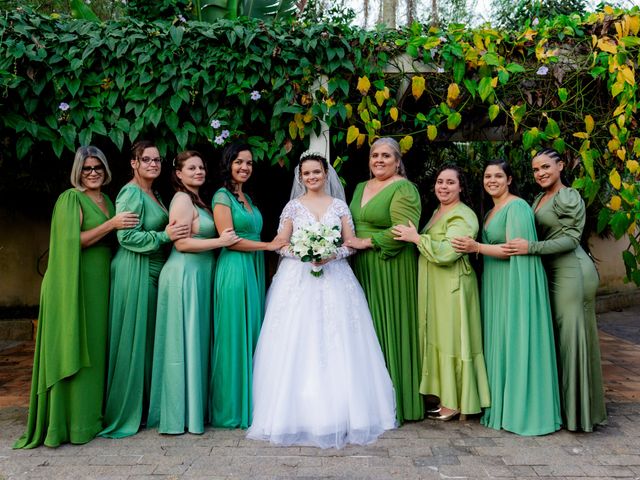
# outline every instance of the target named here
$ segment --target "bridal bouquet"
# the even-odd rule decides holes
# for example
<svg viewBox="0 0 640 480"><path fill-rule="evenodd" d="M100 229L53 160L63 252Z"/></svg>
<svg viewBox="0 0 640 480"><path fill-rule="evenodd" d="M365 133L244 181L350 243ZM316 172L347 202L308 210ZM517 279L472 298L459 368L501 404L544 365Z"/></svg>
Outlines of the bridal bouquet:
<svg viewBox="0 0 640 480"><path fill-rule="evenodd" d="M342 245L342 239L339 225L330 227L319 222L316 222L294 232L291 237L291 251L304 262L318 262L327 259L336 253L338 248ZM317 277L323 274L322 266L312 265L311 274Z"/></svg>

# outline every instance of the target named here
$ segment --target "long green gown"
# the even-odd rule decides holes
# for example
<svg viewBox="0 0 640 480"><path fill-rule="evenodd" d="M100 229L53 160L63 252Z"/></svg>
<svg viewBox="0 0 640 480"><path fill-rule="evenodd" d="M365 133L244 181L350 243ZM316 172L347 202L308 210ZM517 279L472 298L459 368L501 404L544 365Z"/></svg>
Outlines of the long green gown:
<svg viewBox="0 0 640 480"><path fill-rule="evenodd" d="M481 412L481 408L490 407L490 393L483 351L479 292L476 275L469 261L468 255L456 253L450 243L452 238L464 236L475 238L478 232L478 222L475 213L463 203L459 203L434 222L430 221L420 235L418 273L418 305L421 349L423 353L421 393L439 396L441 405L453 409L458 409L464 414L473 414Z"/></svg>
<svg viewBox="0 0 640 480"><path fill-rule="evenodd" d="M87 195L75 189L68 189L57 199L52 218L48 266L42 283L34 359L27 430L13 448L33 448L43 444L52 448L66 442L81 444L90 441L101 430L106 349L109 282L110 247L105 239L83 250L80 245L80 232L96 228L114 215L114 208L109 198L103 195L109 213L108 217Z"/></svg>
<svg viewBox="0 0 640 480"><path fill-rule="evenodd" d="M502 259L485 255L482 282L482 312L484 325L484 350L491 393L491 407L486 409L480 422L491 428L507 430L522 435L544 435L558 430L561 425L560 405L553 330L546 277L540 258L536 256L514 256ZM486 244L501 244L512 238L522 238L533 241L537 241L533 212L524 200L517 198L504 205L483 227L482 242Z"/></svg>
<svg viewBox="0 0 640 480"><path fill-rule="evenodd" d="M592 431L594 425L604 423L607 417L604 396L599 343L595 310L595 299L598 282L598 274L594 264L581 247L580 242L585 222L585 205L578 192L571 188L563 188L534 213L541 241L529 243L529 254L541 255L548 275L552 310L556 331L556 340L558 355L563 421L568 430ZM542 193L534 202L533 208L537 209Z"/></svg>
<svg viewBox="0 0 640 480"><path fill-rule="evenodd" d="M214 284L214 340L211 363L212 367L210 401L209 408L211 423L214 427L237 428L246 428L251 424L253 355L256 346L264 314L265 284L263 251L243 252L223 248L218 258ZM261 213L245 194L251 210L245 209L235 196L225 188L220 188L213 197L213 206L220 204L230 208L236 234L245 239L259 241L263 223Z"/></svg>
<svg viewBox="0 0 640 480"><path fill-rule="evenodd" d="M397 224L408 224L409 219L415 226L420 222L421 204L419 194L415 186L407 180L399 180L388 185L380 191L363 206L362 197L366 181L357 185L350 206L358 238L372 238L373 248L359 251L353 261L353 270L364 290L372 316L374 325L396 393L396 415L400 424L407 420L421 420L424 415L423 400L419 391L422 353L419 348L417 305L417 255L415 245L394 240L391 227Z"/></svg>
<svg viewBox="0 0 640 480"><path fill-rule="evenodd" d="M180 252L174 247L160 274L159 280L156 325L148 427L157 427L160 433L181 434L186 430L198 434L203 433L208 397L210 344L211 338L210 332L215 262L213 250L198 252ZM194 205L199 217L199 230L192 238L206 239L215 237L215 226L210 211Z"/></svg>
<svg viewBox="0 0 640 480"><path fill-rule="evenodd" d="M104 429L99 436L113 438L120 438L135 434L144 420L143 415L148 407L155 328L158 277L166 258L162 245L171 241L164 230L168 222L168 213L165 208L155 201L136 184L130 182L122 188L116 200L116 212L130 211L139 214L139 223L134 229L118 230L119 248L111 263L111 289L109 315L109 343L107 384L104 419Z"/></svg>

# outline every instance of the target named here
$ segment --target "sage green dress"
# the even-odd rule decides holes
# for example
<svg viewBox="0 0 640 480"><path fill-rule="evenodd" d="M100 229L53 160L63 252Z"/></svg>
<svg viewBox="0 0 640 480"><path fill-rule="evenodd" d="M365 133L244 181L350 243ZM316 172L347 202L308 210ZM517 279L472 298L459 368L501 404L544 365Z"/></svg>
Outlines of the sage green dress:
<svg viewBox="0 0 640 480"><path fill-rule="evenodd" d="M214 313L213 317L214 339L211 363L212 367L210 402L209 407L211 422L214 427L237 428L246 428L250 425L252 417L252 404L253 356L264 316L265 280L263 251L245 252L222 248L217 263L214 285ZM224 205L230 208L235 232L241 238L259 241L263 223L261 214L249 197L245 196L252 210L246 209L229 190L222 188L214 194L213 205Z"/></svg>
<svg viewBox="0 0 640 480"><path fill-rule="evenodd" d="M89 247L81 249L80 232L96 228L114 215L114 207L108 197L103 194L109 217L85 194L74 188L62 193L56 203L52 217L48 266L42 283L31 387L27 430L13 448L33 448L43 444L52 448L66 442L81 444L90 441L101 430L103 401L109 291L109 269L111 250L106 238Z"/></svg>
<svg viewBox="0 0 640 480"><path fill-rule="evenodd" d="M119 248L111 263L111 301L109 311L109 344L106 397L104 419L104 429L99 436L113 438L120 438L135 434L146 419L149 397L156 311L158 278L166 257L162 245L171 241L164 230L168 222L168 212L163 206L154 200L136 184L128 183L121 190L116 200L116 212L130 211L139 214L139 223L135 228L118 231Z"/></svg>
<svg viewBox="0 0 640 480"><path fill-rule="evenodd" d="M424 415L423 400L419 392L422 353L419 346L417 304L417 254L415 245L395 240L390 228L397 224L408 224L409 219L415 226L419 223L421 211L420 196L415 186L407 180L399 180L388 185L362 206L362 197L366 181L357 185L350 205L357 236L361 238L371 238L374 248L358 251L353 262L353 270L364 290L372 316L374 325L396 393L396 415L400 424L407 420L421 420Z"/></svg>
<svg viewBox="0 0 640 480"><path fill-rule="evenodd" d="M544 435L558 430L561 425L560 402L553 329L546 277L540 257L534 256L514 256L502 259L485 255L482 282L482 310L484 334L484 351L491 394L491 407L485 410L481 422L490 428L507 430L522 435ZM533 212L524 200L517 198L504 205L483 227L482 242L486 244L501 244L512 238L522 238L532 241L537 241Z"/></svg>
<svg viewBox="0 0 640 480"><path fill-rule="evenodd" d="M204 433L208 396L209 368L213 290L213 277L215 269L215 258L212 250L197 252L180 252L174 247L160 274L159 280L156 324L148 427L157 427L160 433L181 434L186 431L197 434ZM199 228L193 238L207 239L216 236L212 214L207 210L194 205L199 217Z"/></svg>
<svg viewBox="0 0 640 480"><path fill-rule="evenodd" d="M580 245L586 215L584 203L578 192L571 188L563 188L538 209L538 205L542 196L537 197L533 205L540 241L529 243L529 254L541 255L548 276L553 317L555 323L563 422L567 430L592 432L594 425L605 423L607 417L604 396L599 343L595 310L595 298L598 285L598 274L594 264Z"/></svg>
<svg viewBox="0 0 640 480"><path fill-rule="evenodd" d="M448 408L460 410L463 414L479 414L482 408L490 406L490 396L483 350L479 292L476 275L469 261L468 255L455 252L450 242L452 238L464 236L475 238L478 232L478 222L475 213L463 203L459 203L435 221L430 221L422 232L418 246L420 254L418 266L418 305L421 349L423 356L420 393L438 396L442 405Z"/></svg>

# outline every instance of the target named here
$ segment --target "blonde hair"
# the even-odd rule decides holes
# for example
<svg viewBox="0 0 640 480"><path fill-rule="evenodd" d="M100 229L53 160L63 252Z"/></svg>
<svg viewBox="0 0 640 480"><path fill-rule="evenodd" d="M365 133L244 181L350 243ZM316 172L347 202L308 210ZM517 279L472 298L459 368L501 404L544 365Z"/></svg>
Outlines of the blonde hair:
<svg viewBox="0 0 640 480"><path fill-rule="evenodd" d="M86 187L83 186L82 179L82 170L85 160L90 157L96 158L103 164L105 175L103 185L107 184L112 180L112 175L106 158L103 152L95 146L85 146L79 148L76 152L70 175L70 181L73 186L80 191L85 191Z"/></svg>

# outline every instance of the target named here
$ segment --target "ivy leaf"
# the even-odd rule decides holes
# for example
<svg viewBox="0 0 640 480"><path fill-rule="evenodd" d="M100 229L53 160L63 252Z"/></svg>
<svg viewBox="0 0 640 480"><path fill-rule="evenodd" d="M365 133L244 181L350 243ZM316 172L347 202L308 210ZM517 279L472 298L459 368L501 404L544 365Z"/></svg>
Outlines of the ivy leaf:
<svg viewBox="0 0 640 480"><path fill-rule="evenodd" d="M597 233L602 233L608 225L610 220L611 216L608 210L604 208L599 212L598 216L597 225Z"/></svg>
<svg viewBox="0 0 640 480"><path fill-rule="evenodd" d="M619 173L615 168L610 172L609 176L609 180L611 184L616 190L620 190L621 184L621 178Z"/></svg>
<svg viewBox="0 0 640 480"><path fill-rule="evenodd" d="M566 101L568 97L568 93L566 88L558 88L558 96L562 103L566 102Z"/></svg>
<svg viewBox="0 0 640 480"><path fill-rule="evenodd" d="M434 141L436 139L438 132L437 127L434 125L429 125L427 128L427 136L430 141Z"/></svg>
<svg viewBox="0 0 640 480"><path fill-rule="evenodd" d="M385 99L385 95L384 91L380 90L378 90L375 95L376 103L377 101L378 106L382 106L383 103Z"/></svg>
<svg viewBox="0 0 640 480"><path fill-rule="evenodd" d="M526 102L521 105L515 105L510 108L510 112L513 119L514 125L514 130L518 131L517 130L519 125L524 117L526 110Z"/></svg>
<svg viewBox="0 0 640 480"><path fill-rule="evenodd" d="M26 156L30 149L33 144L33 140L28 136L21 136L16 143L16 154L18 159L22 159Z"/></svg>
<svg viewBox="0 0 640 480"><path fill-rule="evenodd" d="M447 125L448 129L453 130L457 128L461 122L462 118L460 113L456 111L456 112L451 113L447 118Z"/></svg>
<svg viewBox="0 0 640 480"><path fill-rule="evenodd" d="M409 151L413 145L413 137L410 135L408 135L404 137L399 141L400 150L401 148L401 153L403 154Z"/></svg>
<svg viewBox="0 0 640 480"><path fill-rule="evenodd" d="M586 132L589 134L593 131L595 123L593 117L590 115L586 115L584 121L585 119Z"/></svg>
<svg viewBox="0 0 640 480"><path fill-rule="evenodd" d="M418 75L414 75L412 79L412 93L413 97L417 100L421 97L425 89L425 81L424 77Z"/></svg>
<svg viewBox="0 0 640 480"><path fill-rule="evenodd" d="M529 149L536 144L539 136L539 131L537 127L534 127L527 131L523 133L523 146L525 149Z"/></svg>
<svg viewBox="0 0 640 480"><path fill-rule="evenodd" d="M617 211L612 217L610 221L610 225L613 233L616 239L620 239L625 233L628 227L630 222L625 211Z"/></svg>
<svg viewBox="0 0 640 480"><path fill-rule="evenodd" d="M565 141L561 138L556 138L553 143L552 146L557 152L561 154L565 152L566 148L566 146Z"/></svg>
<svg viewBox="0 0 640 480"><path fill-rule="evenodd" d="M488 116L490 120L491 121L492 121L496 118L499 113L499 106L495 104L494 104L490 106L488 110Z"/></svg>
<svg viewBox="0 0 640 480"><path fill-rule="evenodd" d="M360 132L357 126L353 125L352 125L348 128L347 132L347 136L346 140L347 144L348 145L352 143L357 139Z"/></svg>
<svg viewBox="0 0 640 480"><path fill-rule="evenodd" d="M494 91L494 89L492 85L492 81L491 77L483 77L480 81L478 88L478 92L482 100L485 102Z"/></svg>
<svg viewBox="0 0 640 480"><path fill-rule="evenodd" d="M471 79L464 79L463 82L465 86L472 96L474 99L477 92L477 90L478 86L476 82Z"/></svg>
<svg viewBox="0 0 640 480"><path fill-rule="evenodd" d="M363 95L367 94L371 86L371 84L367 76L363 76L365 77L359 77L356 89Z"/></svg>
<svg viewBox="0 0 640 480"><path fill-rule="evenodd" d="M550 118L547 118L547 124L545 128L545 134L551 138L555 138L559 137L560 133L560 129L557 123L554 119Z"/></svg>
<svg viewBox="0 0 640 480"><path fill-rule="evenodd" d="M492 52L489 52L485 54L480 58L488 65L495 66L499 66L500 64L500 58L497 54Z"/></svg>
<svg viewBox="0 0 640 480"><path fill-rule="evenodd" d="M521 73L526 71L524 67L518 63L512 62L505 67L509 72L514 73Z"/></svg>
<svg viewBox="0 0 640 480"><path fill-rule="evenodd" d="M392 119L394 122L397 121L398 117L398 109L395 107L391 107L389 111L389 114Z"/></svg>

